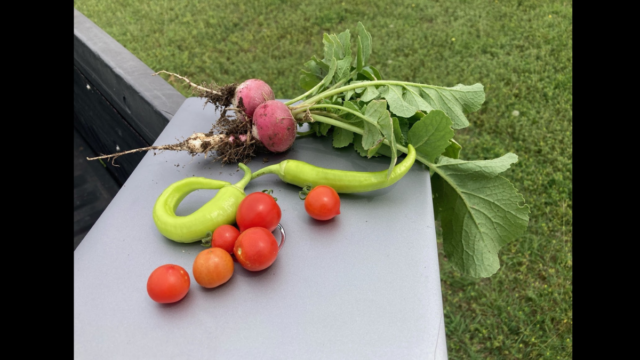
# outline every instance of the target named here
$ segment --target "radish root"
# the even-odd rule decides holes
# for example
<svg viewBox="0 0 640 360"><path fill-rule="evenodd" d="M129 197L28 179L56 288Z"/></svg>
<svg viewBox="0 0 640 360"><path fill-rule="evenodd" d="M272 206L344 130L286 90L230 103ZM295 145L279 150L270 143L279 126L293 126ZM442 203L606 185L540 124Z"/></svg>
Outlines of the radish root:
<svg viewBox="0 0 640 360"><path fill-rule="evenodd" d="M218 87L214 85L210 88L208 88L201 86L200 86L192 82L187 78L174 73L168 72L164 70L161 70L151 75L155 76L160 73L164 73L169 75L173 77L176 77L184 81L188 84L190 88L194 88L200 91L211 92L209 93L216 94L221 94L214 90Z"/></svg>
<svg viewBox="0 0 640 360"><path fill-rule="evenodd" d="M220 160L223 164L240 162L246 163L256 156L255 152L258 148L262 149L260 141L251 134L251 121L245 121L248 117L241 97L235 106L233 100L237 86L236 83L222 86L213 83L198 85L194 83L187 78L177 74L162 70L152 74L155 76L161 73L177 78L186 82L199 97L207 99L204 105L211 103L218 109L222 108L220 117L208 133L195 133L184 140L174 144L151 146L119 152L108 155L102 154L96 157L87 157L87 160L110 159L113 166L117 166L114 160L120 156L132 153L153 150L160 150L187 151L192 157L198 154L204 154L206 160L209 153L216 153L216 157L213 161ZM230 109L236 116L231 118L226 115Z"/></svg>
<svg viewBox="0 0 640 360"><path fill-rule="evenodd" d="M161 70L151 75L155 76L161 73L167 74L171 77L175 77L184 81L195 94L199 97L206 98L205 107L207 103L213 104L216 108L216 109L229 107L232 103L237 85L236 83L220 86L214 83L209 84L203 83L201 86L194 83L187 78L180 75L162 70Z"/></svg>
<svg viewBox="0 0 640 360"><path fill-rule="evenodd" d="M233 108L237 118L228 118L226 108L221 112L221 116L208 133L194 133L186 139L180 142L173 144L151 146L130 150L120 152L108 155L103 155L95 157L87 157L87 160L107 159L111 159L112 165L117 166L114 161L118 157L127 154L144 151L155 150L187 151L192 157L198 154L204 154L206 160L209 153L216 153L216 157L214 161L220 160L223 164L241 162L246 163L252 158L256 156L255 151L259 145L255 138L251 135L251 122L247 121L238 121L237 117L246 115L241 101L237 108Z"/></svg>
<svg viewBox="0 0 640 360"><path fill-rule="evenodd" d="M95 157L87 158L87 160L106 159L112 158L111 165L118 166L114 162L116 158L122 155L138 152L152 150L163 150L186 151L193 156L200 153L204 153L206 158L208 152L213 150L227 139L226 135L207 133L209 134L199 133L195 133L180 143L146 147L120 152L108 155L104 155Z"/></svg>

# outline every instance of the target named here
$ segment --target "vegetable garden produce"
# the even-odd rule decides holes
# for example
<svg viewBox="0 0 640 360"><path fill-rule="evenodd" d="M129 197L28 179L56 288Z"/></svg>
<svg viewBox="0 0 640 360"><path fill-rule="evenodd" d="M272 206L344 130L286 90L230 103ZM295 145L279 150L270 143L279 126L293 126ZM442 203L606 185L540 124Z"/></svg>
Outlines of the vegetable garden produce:
<svg viewBox="0 0 640 360"><path fill-rule="evenodd" d="M199 285L206 288L213 288L221 285L227 282L233 274L234 270L234 263L230 254L224 249L216 247L213 247L200 251L194 260L193 267L193 274L194 278Z"/></svg>
<svg viewBox="0 0 640 360"><path fill-rule="evenodd" d="M296 137L296 123L287 106L281 102L275 100L271 100L263 103L256 108L253 118L252 134L258 140L270 151L274 153L279 153L288 150L292 145Z"/></svg>
<svg viewBox="0 0 640 360"><path fill-rule="evenodd" d="M235 243L234 250L234 254L239 263L246 269L250 271L258 271L263 270L272 265L278 254L279 249L277 241L274 236L269 230L262 227L252 227L242 232Z"/></svg>
<svg viewBox="0 0 640 360"><path fill-rule="evenodd" d="M296 123L287 107L274 99L273 91L264 81L257 79L250 79L237 86L233 84L223 86L211 85L211 89L196 85L180 75L168 73L184 80L197 91L200 96L207 99L205 104L211 103L218 108L223 108L221 116L208 133L195 133L179 143L146 147L124 151L113 154L87 158L88 160L105 159L111 158L113 163L117 157L134 152L153 150L162 150L185 151L193 156L202 153L206 156L210 152L218 154L216 159L220 159L224 163L233 163L246 161L254 156L256 147L276 153L285 151L291 147L296 135ZM255 111L267 101L269 105L261 108L257 127L251 120ZM236 114L231 118L227 116L227 110L231 110ZM152 75L168 72L161 71Z"/></svg>
<svg viewBox="0 0 640 360"><path fill-rule="evenodd" d="M147 291L151 299L159 303L173 303L178 301L185 297L189 290L190 286L190 278L185 269L178 265L170 264L165 264L155 269L150 275L147 282Z"/></svg>
<svg viewBox="0 0 640 360"><path fill-rule="evenodd" d="M250 228L255 227L263 227L270 231L274 231L281 219L281 210L279 206L271 195L264 192L255 192L246 196L239 205L236 215L236 221L241 233Z"/></svg>
<svg viewBox="0 0 640 360"><path fill-rule="evenodd" d="M349 171L329 169L318 167L302 161L288 159L276 164L265 167L257 171L252 174L252 180L266 174L276 174L283 181L303 188L307 186L315 187L319 185L325 185L329 186L339 193L352 193L372 191L392 185L404 176L409 170L413 164L416 158L416 152L412 145L409 143L406 158L392 169L390 177L387 170L375 172L367 172Z"/></svg>
<svg viewBox="0 0 640 360"><path fill-rule="evenodd" d="M206 241L211 240L211 235L206 235L222 225L235 223L236 213L241 202L245 197L244 188L251 179L251 171L245 164L239 163L238 165L245 173L243 178L233 186L228 182L209 179L202 177L192 177L177 181L165 189L157 199L153 209L153 218L156 226L162 235L176 242L189 243L201 240ZM187 216L177 216L175 211L184 198L192 192L200 189L219 189L216 195L209 201L197 210Z"/></svg>
<svg viewBox="0 0 640 360"><path fill-rule="evenodd" d="M236 108L240 107L240 101L241 99L244 109L244 113L251 119L257 107L266 101L271 100L275 100L274 94L271 88L263 81L259 79L250 79L245 81L236 88L233 100L233 104Z"/></svg>
<svg viewBox="0 0 640 360"><path fill-rule="evenodd" d="M233 248L238 237L240 233L238 229L231 225L221 225L213 231L211 242L211 247L217 247L221 248L225 250L229 253L233 253Z"/></svg>
<svg viewBox="0 0 640 360"><path fill-rule="evenodd" d="M485 99L484 87L480 83L447 87L397 80L384 80L379 70L369 64L372 52L372 37L362 24L358 22L353 42L349 30L337 34L323 34L323 58L312 57L301 72L300 85L305 92L285 103L298 125L309 124L310 130L303 135L332 136L333 147L340 148L352 145L362 157L385 156L391 158L386 178L391 180L399 152L408 154L411 144L415 150L415 160L425 165L430 172L433 198L424 201L433 201L435 217L441 224L444 250L447 259L465 274L475 277L489 277L500 268L498 255L500 248L523 234L529 222L529 206L524 203L524 198L507 179L500 175L519 159L514 153L508 153L496 159L467 161L460 159L462 146L454 139L454 131L469 126L466 114L479 110ZM191 143L139 149L95 158L113 158L129 152L154 149L186 150L192 154L215 151L222 163L245 161L256 155L253 151L259 144L248 129L250 121L232 121L225 115L228 109L242 115L242 106L226 109L231 103L224 94L235 94L235 86L222 86L200 87L183 78L211 103L224 108L218 121L210 133L192 135ZM286 165L285 169L270 168L276 175L290 166ZM340 194L341 189L334 187Z"/></svg>
<svg viewBox="0 0 640 360"><path fill-rule="evenodd" d="M329 220L340 214L340 199L338 193L331 187L323 185L319 185L309 191L304 200L305 211L313 218L322 221Z"/></svg>

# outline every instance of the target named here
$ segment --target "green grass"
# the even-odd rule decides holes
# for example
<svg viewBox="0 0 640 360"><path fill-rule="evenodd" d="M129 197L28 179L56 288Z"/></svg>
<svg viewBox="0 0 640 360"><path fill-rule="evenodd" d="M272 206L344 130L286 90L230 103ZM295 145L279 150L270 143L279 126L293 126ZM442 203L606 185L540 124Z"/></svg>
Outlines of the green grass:
<svg viewBox="0 0 640 360"><path fill-rule="evenodd" d="M272 86L277 98L292 98L302 93L298 83L298 69L313 55L322 55L322 33L339 33L348 28L353 32L358 21L362 21L374 40L371 64L379 68L384 78L447 86L480 82L485 86L486 101L480 110L469 115L470 127L457 132L456 138L463 146L461 157L472 160L498 157L507 152L517 153L520 161L504 174L524 196L531 209L529 228L523 236L502 249L500 256L502 267L493 277L480 280L461 275L449 264L441 251L440 262L448 350L450 359L571 359L572 352L572 3L560 1L399 1L366 0L309 2L303 1L159 1L155 2L76 0L74 6L154 70L165 70L186 76L195 82L238 83L248 78L261 78ZM191 96L181 83L173 83L184 95Z"/></svg>

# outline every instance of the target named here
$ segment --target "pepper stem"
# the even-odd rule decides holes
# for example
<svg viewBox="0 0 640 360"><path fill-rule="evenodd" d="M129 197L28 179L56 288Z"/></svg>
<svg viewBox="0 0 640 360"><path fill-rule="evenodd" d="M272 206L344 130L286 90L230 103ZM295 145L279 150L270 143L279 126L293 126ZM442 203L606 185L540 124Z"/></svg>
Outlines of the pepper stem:
<svg viewBox="0 0 640 360"><path fill-rule="evenodd" d="M280 163L268 166L267 166L253 173L251 177L252 180L263 175L268 174L275 174L279 175L280 173Z"/></svg>
<svg viewBox="0 0 640 360"><path fill-rule="evenodd" d="M252 173L250 169L243 163L239 162L238 165L245 173L243 177L238 183L237 183L233 185L243 191L246 186L250 181L252 178Z"/></svg>

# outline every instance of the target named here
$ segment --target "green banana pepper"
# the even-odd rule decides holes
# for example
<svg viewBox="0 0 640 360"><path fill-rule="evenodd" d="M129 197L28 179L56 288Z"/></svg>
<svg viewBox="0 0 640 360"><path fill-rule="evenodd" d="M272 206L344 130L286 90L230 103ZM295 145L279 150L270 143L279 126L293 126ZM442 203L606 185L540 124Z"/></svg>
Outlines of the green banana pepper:
<svg viewBox="0 0 640 360"><path fill-rule="evenodd" d="M355 193L371 191L387 187L393 184L403 177L410 169L414 163L416 158L416 152L413 146L409 143L407 157L394 167L389 178L387 178L387 170L372 172L347 171L323 168L301 161L288 159L276 164L265 167L253 173L252 180L266 174L275 174L283 181L303 188L307 186L314 187L320 185L326 185L332 187L337 193Z"/></svg>
<svg viewBox="0 0 640 360"><path fill-rule="evenodd" d="M205 239L208 233L213 232L217 227L227 224L231 225L235 223L237 209L240 203L246 196L244 189L251 179L251 171L246 165L239 163L238 165L245 173L242 179L237 183L233 185L225 181L214 180L202 177L192 177L177 181L166 188L157 199L153 209L153 218L156 226L162 235L174 241L182 243L190 243ZM198 189L219 189L216 195L196 211L186 216L178 216L174 212L187 195Z"/></svg>

